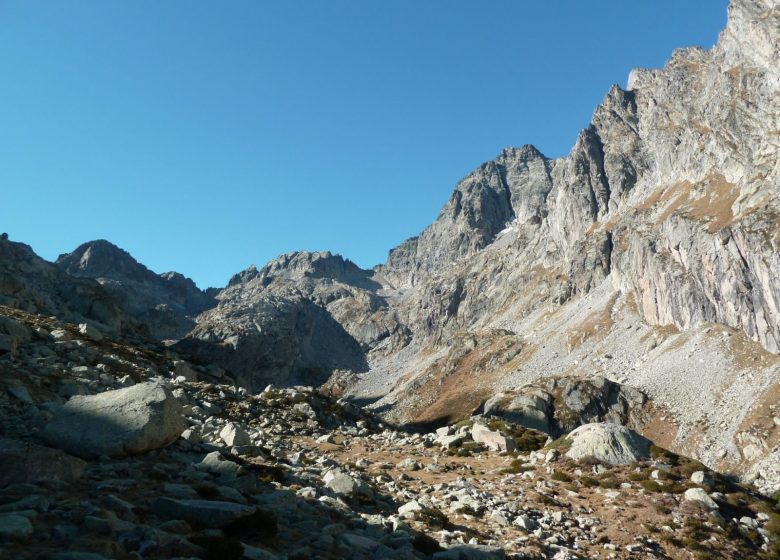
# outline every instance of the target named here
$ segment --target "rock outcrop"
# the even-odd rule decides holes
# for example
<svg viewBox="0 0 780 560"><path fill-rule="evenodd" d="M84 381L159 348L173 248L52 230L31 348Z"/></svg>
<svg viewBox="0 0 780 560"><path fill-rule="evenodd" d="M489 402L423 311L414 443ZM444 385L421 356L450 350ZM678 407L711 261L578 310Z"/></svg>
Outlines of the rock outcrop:
<svg viewBox="0 0 780 560"><path fill-rule="evenodd" d="M177 347L204 360L213 361L232 371L246 388L257 391L269 383L292 385L297 383L321 384L337 370L360 372L368 369L366 354L369 349L404 340L404 332L384 298L376 293L381 286L372 278L372 273L361 269L347 259L324 253L296 253L283 255L259 270L252 267L233 277L226 288L217 294L218 306L198 316L196 327Z"/></svg>
<svg viewBox="0 0 780 560"><path fill-rule="evenodd" d="M542 431L555 438L570 432L582 424L605 422L631 426L636 426L643 415L643 408L648 402L646 396L639 390L613 382L600 376L588 379L568 378L554 378L537 382L514 390L502 392L485 401L484 415L495 416L526 427Z"/></svg>
<svg viewBox="0 0 780 560"><path fill-rule="evenodd" d="M545 201L552 188L552 162L546 158L533 146L528 145L518 149L506 148L495 161L486 162L460 182L434 222L418 236L410 239L391 251L386 265L380 269L382 274L398 287L411 286L455 261L473 255L491 243L501 231L513 224L539 224L546 215Z"/></svg>

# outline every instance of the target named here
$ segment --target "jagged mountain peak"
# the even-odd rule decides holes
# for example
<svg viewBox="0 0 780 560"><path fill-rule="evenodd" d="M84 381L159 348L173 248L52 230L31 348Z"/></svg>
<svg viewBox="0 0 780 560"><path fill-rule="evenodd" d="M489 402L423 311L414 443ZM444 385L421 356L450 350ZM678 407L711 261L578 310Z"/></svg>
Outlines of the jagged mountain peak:
<svg viewBox="0 0 780 560"><path fill-rule="evenodd" d="M254 264L232 277L228 283L228 287L257 283L267 285L276 280L298 281L305 278L318 279L328 279L342 282L346 284L353 284L357 283L363 285L372 273L359 267L350 260L329 251L297 251L283 254L270 261L259 270Z"/></svg>
<svg viewBox="0 0 780 560"><path fill-rule="evenodd" d="M552 188L552 162L533 146L529 144L518 148L505 148L495 159L484 163L459 182L434 222L418 236L410 238L390 252L386 263L380 268L384 277L397 286L413 286L423 277L438 269L473 255L488 246L512 222L523 224L540 224L545 214L545 201Z"/></svg>
<svg viewBox="0 0 780 560"><path fill-rule="evenodd" d="M539 158L547 159L545 155L537 148L531 144L526 144L519 147L508 146L504 148L496 158L497 161L516 160L525 160Z"/></svg>
<svg viewBox="0 0 780 560"><path fill-rule="evenodd" d="M119 307L106 290L92 279L73 277L67 274L59 267L39 257L28 244L11 241L5 233L0 238L0 304L38 313L53 314L74 322L88 321L97 322L113 333L137 334L138 325L124 310Z"/></svg>
<svg viewBox="0 0 780 560"><path fill-rule="evenodd" d="M104 239L98 239L81 244L73 252L60 255L54 262L72 276L95 278L102 277L114 278L119 277L125 277L137 280L147 279L156 275L130 255L127 251Z"/></svg>
<svg viewBox="0 0 780 560"><path fill-rule="evenodd" d="M126 251L106 240L100 239L82 244L73 251L59 256L54 264L73 277L95 279L107 289L121 306L131 314L146 322L155 337L166 339L181 338L194 326L191 317L215 305L213 294L208 294L199 289L192 280L177 272L168 272L158 275L139 262Z"/></svg>

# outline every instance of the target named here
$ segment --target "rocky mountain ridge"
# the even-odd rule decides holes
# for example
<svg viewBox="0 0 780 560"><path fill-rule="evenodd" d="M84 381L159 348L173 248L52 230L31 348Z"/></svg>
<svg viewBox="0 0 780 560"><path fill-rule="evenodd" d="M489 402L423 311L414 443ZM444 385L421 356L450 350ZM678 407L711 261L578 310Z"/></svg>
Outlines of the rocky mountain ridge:
<svg viewBox="0 0 780 560"><path fill-rule="evenodd" d="M780 360L778 193L780 173L777 138L780 120L780 10L775 0L732 0L727 25L713 49L678 49L662 69L631 71L626 90L613 85L567 157L551 160L531 146L506 150L462 179L432 225L391 251L386 263L368 272L331 253L292 253L238 274L217 294L195 291L185 280L159 277L112 249L113 258L100 262L98 246L84 246L57 261L65 272L102 279L102 295L111 292L111 313L87 310L101 322L120 324L119 317L145 322L158 338L178 338L175 348L197 360L226 368L243 387L258 393L267 383L321 385L368 406L397 423L432 427L465 418L499 393L518 393L554 378L606 379L640 391L651 405L639 430L647 437L720 470L738 473L768 493L780 487ZM20 307L42 295L18 287L38 283L23 266L4 275L8 304ZM59 278L63 285L77 285L41 264L35 273ZM59 304L39 307L57 316L70 310ZM572 427L547 414L549 425ZM40 293L55 289L50 279ZM15 252L7 263L23 259Z"/></svg>

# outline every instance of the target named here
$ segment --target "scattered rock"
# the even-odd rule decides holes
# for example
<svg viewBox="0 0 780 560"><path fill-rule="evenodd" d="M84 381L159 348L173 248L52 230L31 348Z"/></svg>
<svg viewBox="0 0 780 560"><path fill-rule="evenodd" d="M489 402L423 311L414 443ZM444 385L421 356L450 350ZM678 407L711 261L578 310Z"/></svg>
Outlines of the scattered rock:
<svg viewBox="0 0 780 560"><path fill-rule="evenodd" d="M691 481L695 484L711 489L714 485L714 479L711 473L703 471L695 471L691 476Z"/></svg>
<svg viewBox="0 0 780 560"><path fill-rule="evenodd" d="M11 484L54 480L66 482L71 482L81 478L87 464L82 460L58 450L42 446L32 442L25 442L3 438L0 441L0 487Z"/></svg>
<svg viewBox="0 0 780 560"><path fill-rule="evenodd" d="M362 496L368 498L373 498L373 493L368 485L364 481L340 471L336 469L332 469L326 473L323 479L327 488L331 489L334 493L349 497L353 497Z"/></svg>
<svg viewBox="0 0 780 560"><path fill-rule="evenodd" d="M0 541L10 541L14 540L21 541L26 540L33 535L33 526L28 518L21 515L11 514L4 514L0 516Z"/></svg>
<svg viewBox="0 0 780 560"><path fill-rule="evenodd" d="M232 447L235 446L244 446L251 445L251 440L249 435L244 428L233 423L228 423L220 432L219 436L225 444Z"/></svg>
<svg viewBox="0 0 780 560"><path fill-rule="evenodd" d="M715 510L719 508L717 504L707 493L707 492L700 488L691 488L686 490L683 497L687 501L691 501L699 504L710 510Z"/></svg>
<svg viewBox="0 0 780 560"><path fill-rule="evenodd" d="M92 325L88 323L81 323L78 327L80 334L93 341L97 342L103 340L103 334L96 328Z"/></svg>
<svg viewBox="0 0 780 560"><path fill-rule="evenodd" d="M219 528L224 527L244 517L250 516L257 511L255 507L232 502L204 500L183 500L167 498L160 498L153 505L154 512L165 519L180 519L197 526L212 528Z"/></svg>

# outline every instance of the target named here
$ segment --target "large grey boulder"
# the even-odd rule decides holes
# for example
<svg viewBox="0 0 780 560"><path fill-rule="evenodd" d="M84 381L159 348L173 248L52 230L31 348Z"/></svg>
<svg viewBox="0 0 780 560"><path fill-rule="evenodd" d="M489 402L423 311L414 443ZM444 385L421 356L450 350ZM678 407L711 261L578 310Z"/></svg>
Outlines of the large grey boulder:
<svg viewBox="0 0 780 560"><path fill-rule="evenodd" d="M0 542L5 541L24 541L33 535L33 526L27 518L21 515L11 514L0 515Z"/></svg>
<svg viewBox="0 0 780 560"><path fill-rule="evenodd" d="M55 480L66 482L71 482L81 477L86 466L84 461L58 450L27 442L2 438L0 442L0 488L10 484L21 483L31 483L42 480L50 481Z"/></svg>
<svg viewBox="0 0 780 560"><path fill-rule="evenodd" d="M332 469L323 475L323 480L325 486L337 494L351 498L361 496L369 499L373 497L373 492L367 483L338 469Z"/></svg>
<svg viewBox="0 0 780 560"><path fill-rule="evenodd" d="M627 427L609 423L594 423L580 426L565 437L571 445L566 455L574 460L593 459L600 462L614 465L629 464L649 457L652 442Z"/></svg>
<svg viewBox="0 0 780 560"><path fill-rule="evenodd" d="M487 427L479 423L475 423L472 428L471 435L474 442L482 444L494 451L514 451L516 448L516 443L514 439L503 435L500 432L491 430Z"/></svg>
<svg viewBox="0 0 780 560"><path fill-rule="evenodd" d="M126 388L89 396L74 396L58 411L42 432L41 436L48 444L84 458L94 458L104 455L115 457L140 453L165 446L176 440L187 426L180 405L167 388L156 382L147 382Z"/></svg>
<svg viewBox="0 0 780 560"><path fill-rule="evenodd" d="M219 434L220 437L225 444L229 446L246 446L251 444L251 440L249 435L243 427L234 423L230 422L222 428Z"/></svg>
<svg viewBox="0 0 780 560"><path fill-rule="evenodd" d="M719 507L715 501L710 497L706 491L701 488L691 488L686 490L683 496L684 500L693 502L699 504L707 509L712 510L718 509Z"/></svg>

